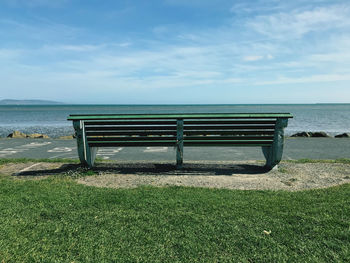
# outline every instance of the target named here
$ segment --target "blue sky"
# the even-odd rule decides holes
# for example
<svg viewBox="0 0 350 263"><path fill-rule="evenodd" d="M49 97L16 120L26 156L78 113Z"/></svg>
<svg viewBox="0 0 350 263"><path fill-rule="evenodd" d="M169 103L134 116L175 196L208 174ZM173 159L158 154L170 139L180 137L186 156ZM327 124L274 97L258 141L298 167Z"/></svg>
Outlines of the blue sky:
<svg viewBox="0 0 350 263"><path fill-rule="evenodd" d="M289 1L267 0L234 1L212 0L123 0L103 0L0 0L0 99L46 99L72 103L165 104L170 103L188 104L199 103L350 103L350 1L298 0Z"/></svg>

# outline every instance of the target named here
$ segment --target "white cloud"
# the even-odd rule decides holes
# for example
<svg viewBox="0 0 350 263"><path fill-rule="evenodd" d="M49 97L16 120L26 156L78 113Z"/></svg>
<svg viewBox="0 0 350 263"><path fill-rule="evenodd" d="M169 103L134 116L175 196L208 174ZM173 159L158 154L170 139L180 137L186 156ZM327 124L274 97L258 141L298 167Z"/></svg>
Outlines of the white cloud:
<svg viewBox="0 0 350 263"><path fill-rule="evenodd" d="M87 45L81 44L79 45L54 45L52 46L46 45L42 48L45 50L45 49L49 51L64 51L81 52L89 52L94 51L103 47L102 45L98 46L99 45Z"/></svg>
<svg viewBox="0 0 350 263"><path fill-rule="evenodd" d="M350 26L350 10L349 6L345 5L343 6L333 6L316 8L312 10L286 12L269 15L258 16L253 20L247 23L248 27L264 35L274 38L299 38L308 33L314 31L323 31L329 29L333 29Z"/></svg>
<svg viewBox="0 0 350 263"><path fill-rule="evenodd" d="M47 7L54 8L63 6L63 5L69 1L70 0L0 0L0 3L3 2L8 5L12 7L19 7L17 8L26 7Z"/></svg>
<svg viewBox="0 0 350 263"><path fill-rule="evenodd" d="M50 42L60 43L64 42L68 40L71 41L74 39L79 39L79 38L84 30L83 29L60 23L53 22L50 20L41 18L33 23L27 23L12 19L0 19L0 28L3 28L0 31L0 36L2 35L8 39L19 39L19 41L24 41L31 44L31 41Z"/></svg>
<svg viewBox="0 0 350 263"><path fill-rule="evenodd" d="M304 83L302 84L309 83L315 83L332 82L345 81L349 81L350 79L350 72L347 74L331 74L313 75L301 77L280 77L275 80L265 81L257 81L253 84L258 85L272 85L285 84L289 84Z"/></svg>
<svg viewBox="0 0 350 263"><path fill-rule="evenodd" d="M243 60L246 61L255 61L262 60L263 58L263 56L255 55L256 56L252 55L251 56L247 56L243 57Z"/></svg>
<svg viewBox="0 0 350 263"><path fill-rule="evenodd" d="M280 85L296 84L307 87L309 83L329 83L349 80L350 64L350 38L347 26L350 19L345 16L349 10L338 6L326 8L300 9L287 12L254 17L249 15L235 24L228 22L222 26L214 28L173 30L176 25L161 25L153 32L157 37L143 35L144 38L128 36L117 38L111 43L102 42L99 37L90 38L88 29L77 29L48 22L37 26L9 20L0 20L0 24L5 23L19 35L29 37L37 36L38 45L29 46L23 50L0 48L0 63L2 80L9 88L27 85L34 88L29 90L37 94L45 91L47 96L55 90L58 94L65 87L71 89L74 94L84 93L94 98L93 94L98 94L96 87L109 94L144 92L157 90L158 93L193 91L209 96L217 89L228 91L238 89L244 94L244 88L270 85L275 88ZM316 36L312 43L302 38L307 32L322 31L326 29L333 29ZM84 42L79 40L79 34L83 34ZM295 41L285 41L291 38L300 38ZM5 36L12 32L0 33Z"/></svg>
<svg viewBox="0 0 350 263"><path fill-rule="evenodd" d="M249 62L256 61L265 60L263 59L271 60L275 58L270 54L268 54L263 56L261 55L251 55L245 56L243 57L243 61Z"/></svg>

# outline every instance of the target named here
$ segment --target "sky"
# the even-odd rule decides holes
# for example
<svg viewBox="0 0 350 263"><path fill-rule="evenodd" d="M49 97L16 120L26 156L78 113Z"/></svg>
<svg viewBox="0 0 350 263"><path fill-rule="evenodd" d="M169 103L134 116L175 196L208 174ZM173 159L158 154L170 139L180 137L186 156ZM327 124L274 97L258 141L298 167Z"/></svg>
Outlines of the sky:
<svg viewBox="0 0 350 263"><path fill-rule="evenodd" d="M234 0L79 0L0 0L0 99L43 99L71 103L118 104L212 104L287 103L350 103L350 0L292 0Z"/></svg>

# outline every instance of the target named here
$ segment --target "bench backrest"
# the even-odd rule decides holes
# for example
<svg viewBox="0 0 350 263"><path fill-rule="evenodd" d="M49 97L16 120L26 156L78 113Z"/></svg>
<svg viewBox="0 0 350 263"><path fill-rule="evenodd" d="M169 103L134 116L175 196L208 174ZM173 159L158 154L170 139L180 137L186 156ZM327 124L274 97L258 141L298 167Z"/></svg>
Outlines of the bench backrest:
<svg viewBox="0 0 350 263"><path fill-rule="evenodd" d="M181 141L186 146L269 146L273 143L276 129L287 127L287 119L293 116L288 113L244 113L240 114L218 113L210 113L208 114L157 114L147 115L143 114L97 115L70 115L68 119L73 121L76 128L78 124L89 147L143 146L175 146Z"/></svg>

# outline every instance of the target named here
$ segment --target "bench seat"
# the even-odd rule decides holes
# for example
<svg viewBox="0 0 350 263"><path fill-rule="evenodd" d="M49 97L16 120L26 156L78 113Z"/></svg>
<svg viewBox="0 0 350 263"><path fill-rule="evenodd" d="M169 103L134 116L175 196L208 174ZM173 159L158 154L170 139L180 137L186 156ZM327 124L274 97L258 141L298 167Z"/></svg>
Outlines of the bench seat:
<svg viewBox="0 0 350 263"><path fill-rule="evenodd" d="M76 134L79 158L82 164L93 167L98 147L115 147L168 146L176 148L177 156L177 167L181 168L183 161L183 146L198 147L207 146L220 147L225 146L230 147L243 146L247 147L256 146L261 146L266 160L266 168L271 169L280 162L282 157L284 137L284 129L292 115L288 113L192 113L190 114L112 114L90 115L69 115L68 120L72 121Z"/></svg>

